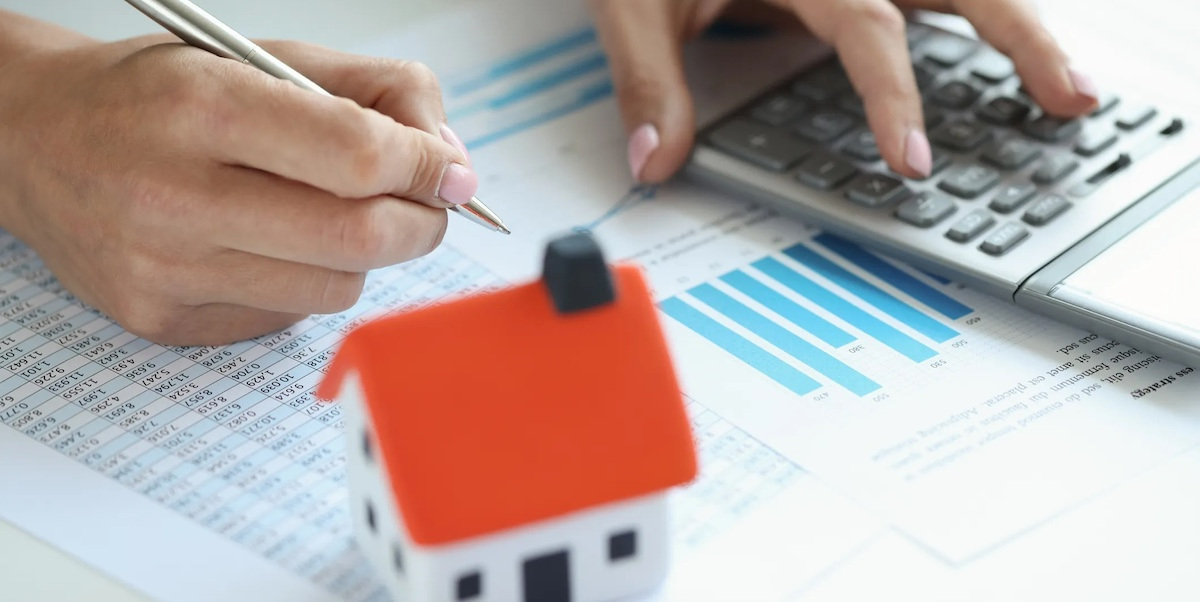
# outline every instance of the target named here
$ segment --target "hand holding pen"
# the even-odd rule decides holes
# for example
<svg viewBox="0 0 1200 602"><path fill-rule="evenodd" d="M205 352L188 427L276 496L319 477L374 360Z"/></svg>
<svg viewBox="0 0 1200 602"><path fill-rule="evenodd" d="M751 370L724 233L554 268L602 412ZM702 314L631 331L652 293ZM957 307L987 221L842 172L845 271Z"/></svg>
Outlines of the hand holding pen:
<svg viewBox="0 0 1200 602"><path fill-rule="evenodd" d="M448 206L462 211L472 201L478 181L463 148L445 124L437 80L420 64L349 55L299 43L265 44L271 53L327 88L332 95L317 93L235 61L183 44L173 34L103 43L57 27L0 11L0 179L0 227L31 246L64 287L132 332L162 344L223 344L272 332L312 314L336 313L359 301L367 271L419 258L439 246L447 226Z"/></svg>

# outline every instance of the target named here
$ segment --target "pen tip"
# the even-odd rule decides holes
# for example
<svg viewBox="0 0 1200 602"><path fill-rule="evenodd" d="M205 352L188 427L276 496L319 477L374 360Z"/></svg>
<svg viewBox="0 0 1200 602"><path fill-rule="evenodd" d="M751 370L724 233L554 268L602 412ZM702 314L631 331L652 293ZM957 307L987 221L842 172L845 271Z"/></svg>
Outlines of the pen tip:
<svg viewBox="0 0 1200 602"><path fill-rule="evenodd" d="M505 226L501 224L502 225L498 225L498 228L500 232L506 235L510 235L511 231Z"/></svg>

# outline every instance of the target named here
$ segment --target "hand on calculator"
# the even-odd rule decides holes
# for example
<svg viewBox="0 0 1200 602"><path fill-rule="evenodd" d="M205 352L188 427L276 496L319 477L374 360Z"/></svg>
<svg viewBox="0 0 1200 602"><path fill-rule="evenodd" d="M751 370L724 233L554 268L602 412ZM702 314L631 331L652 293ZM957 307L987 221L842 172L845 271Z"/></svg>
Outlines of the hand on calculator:
<svg viewBox="0 0 1200 602"><path fill-rule="evenodd" d="M672 176L686 161L695 136L694 113L681 62L680 46L722 16L739 12L777 21L798 18L816 37L835 48L855 91L858 95L878 151L891 170L906 177L928 177L934 161L926 131L918 74L911 63L903 9L923 9L957 14L967 19L985 41L1007 56L1033 100L1049 115L1074 118L1096 107L1098 93L1092 79L1071 68L1069 59L1025 0L661 0L590 0L601 38L610 57L623 118L629 135L629 161L634 177L645 182L660 182Z"/></svg>

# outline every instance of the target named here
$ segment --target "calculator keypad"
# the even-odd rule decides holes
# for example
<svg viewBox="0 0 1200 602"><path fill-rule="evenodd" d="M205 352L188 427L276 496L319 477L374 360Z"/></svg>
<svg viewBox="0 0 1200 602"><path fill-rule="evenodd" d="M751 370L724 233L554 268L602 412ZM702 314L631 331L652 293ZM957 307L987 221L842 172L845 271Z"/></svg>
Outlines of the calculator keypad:
<svg viewBox="0 0 1200 602"><path fill-rule="evenodd" d="M797 185L830 194L825 202L839 202L892 217L901 227L921 229L987 255L1001 256L1033 236L1044 235L1079 203L1084 205L1079 172L1093 174L1112 162L1112 151L1158 115L1156 107L1131 103L1105 90L1092 114L1068 120L1043 112L1020 82L1010 59L976 41L923 26L912 26L908 29L915 78L922 97L924 120L932 147L933 171L928 177L909 180L889 170L866 119L865 108L836 57L769 92L709 133L710 143L730 154L771 171L787 173ZM1088 182L1088 193L1103 182Z"/></svg>

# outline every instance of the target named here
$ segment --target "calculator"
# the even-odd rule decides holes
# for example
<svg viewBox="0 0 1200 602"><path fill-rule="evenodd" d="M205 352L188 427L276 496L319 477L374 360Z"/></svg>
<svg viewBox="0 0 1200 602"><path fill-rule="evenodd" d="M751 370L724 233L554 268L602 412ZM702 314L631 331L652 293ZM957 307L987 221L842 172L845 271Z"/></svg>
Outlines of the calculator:
<svg viewBox="0 0 1200 602"><path fill-rule="evenodd" d="M1200 206L1199 138L1191 116L1130 91L1106 90L1091 115L1065 120L1044 113L1027 93L1008 58L978 39L914 20L907 29L913 69L923 99L926 128L933 150L933 174L925 179L904 178L888 168L867 125L862 99L856 94L838 58L828 48L796 72L751 95L747 102L701 126L685 173L701 182L767 204L813 225L914 266L1067 322L1183 362L1200 365L1200 319L1145 301L1146 296L1173 296L1174 307L1200 304L1200 289L1154 279L1141 282L1124 274L1129 286L1144 287L1135 299L1104 290L1103 269L1128 271L1132 263L1193 261L1200 249L1191 242L1193 228L1156 231L1172 240L1171 255L1135 243L1118 244L1155 220L1170 221L1168 208ZM1077 274L1089 275L1088 281L1070 279Z"/></svg>

